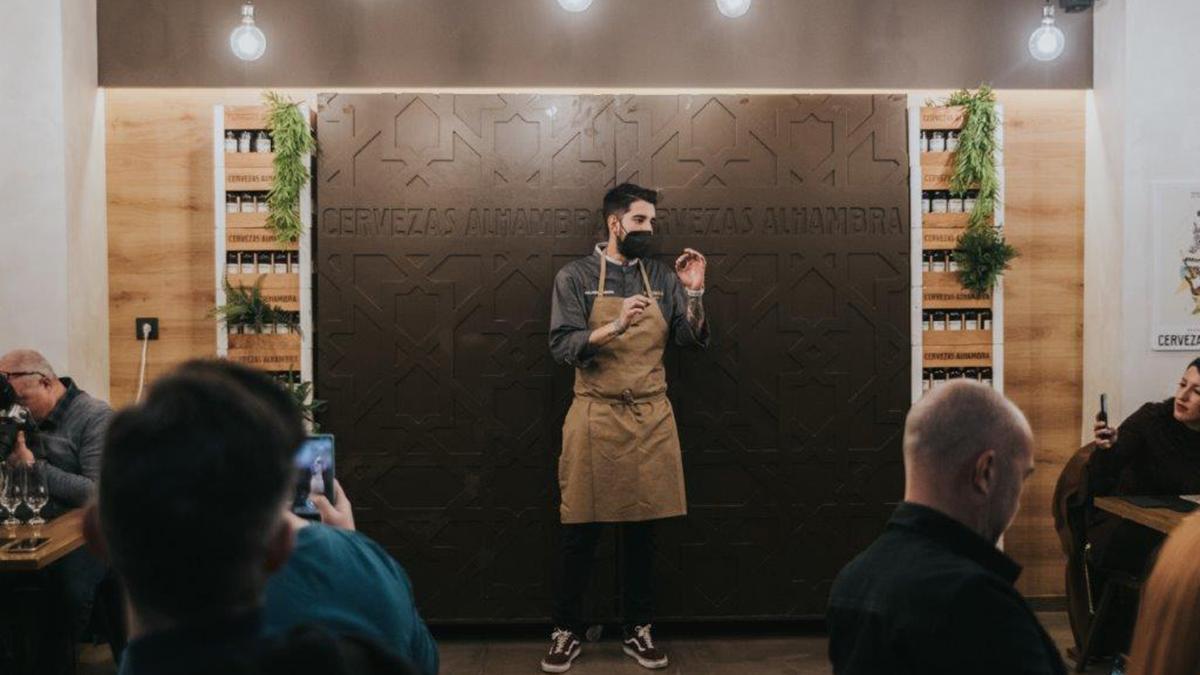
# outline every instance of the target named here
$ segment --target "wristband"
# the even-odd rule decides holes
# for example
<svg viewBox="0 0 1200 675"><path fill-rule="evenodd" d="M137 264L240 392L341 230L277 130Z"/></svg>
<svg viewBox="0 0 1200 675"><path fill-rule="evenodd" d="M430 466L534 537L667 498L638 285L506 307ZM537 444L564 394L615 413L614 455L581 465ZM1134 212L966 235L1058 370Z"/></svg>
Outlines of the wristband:
<svg viewBox="0 0 1200 675"><path fill-rule="evenodd" d="M626 328L622 327L619 321L615 319L609 324L613 330L613 336L620 336L625 332Z"/></svg>
<svg viewBox="0 0 1200 675"><path fill-rule="evenodd" d="M687 296L691 298L696 298L703 297L706 290L702 288L698 290L689 289L685 289Z"/></svg>

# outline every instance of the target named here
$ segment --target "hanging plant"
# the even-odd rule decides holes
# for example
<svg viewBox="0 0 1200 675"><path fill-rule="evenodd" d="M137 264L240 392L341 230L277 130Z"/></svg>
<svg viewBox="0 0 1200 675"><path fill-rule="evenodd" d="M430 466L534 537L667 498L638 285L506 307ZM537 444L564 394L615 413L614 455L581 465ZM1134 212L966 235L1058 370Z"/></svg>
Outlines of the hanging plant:
<svg viewBox="0 0 1200 675"><path fill-rule="evenodd" d="M1010 261L1018 255L1016 250L1007 242L996 228L988 226L981 227L969 227L959 239L957 243L958 248L953 255L958 267L958 275L961 285L975 297L981 297L990 292L1002 272L1009 268Z"/></svg>
<svg viewBox="0 0 1200 675"><path fill-rule="evenodd" d="M953 92L946 105L964 107L964 124L960 132L950 184L950 194L961 197L969 190L978 189L974 207L968 217L967 229L957 242L954 259L957 264L960 284L975 297L982 297L993 289L1002 273L1009 268L1011 260L1019 255L1016 249L1006 242L992 222L1000 186L996 162L996 132L999 124L995 93L988 85L982 85L973 93L965 89Z"/></svg>
<svg viewBox="0 0 1200 675"><path fill-rule="evenodd" d="M226 324L242 324L252 326L261 333L265 324L278 322L276 318L287 315L282 309L267 302L262 294L261 288L265 275L258 278L253 286L248 288L243 285L233 286L226 279L224 283L226 303L211 309L210 314Z"/></svg>
<svg viewBox="0 0 1200 675"><path fill-rule="evenodd" d="M272 134L274 152L274 181L267 198L268 206L267 227L273 230L278 241L286 244L295 243L304 232L304 225L301 219L299 199L303 188L310 178L310 173L303 159L315 150L315 141L308 123L294 102L275 92L265 92L264 97L269 108L268 127Z"/></svg>
<svg viewBox="0 0 1200 675"><path fill-rule="evenodd" d="M309 381L293 381L289 378L283 385L298 406L304 419L314 433L320 431L320 426L315 419L315 414L325 409L326 401L313 398L313 383Z"/></svg>

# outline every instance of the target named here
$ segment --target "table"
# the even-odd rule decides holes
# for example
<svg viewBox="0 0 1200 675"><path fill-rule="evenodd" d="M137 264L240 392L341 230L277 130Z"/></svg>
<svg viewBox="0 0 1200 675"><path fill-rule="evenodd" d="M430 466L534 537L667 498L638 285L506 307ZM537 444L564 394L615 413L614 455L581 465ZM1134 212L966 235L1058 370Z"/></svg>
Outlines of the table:
<svg viewBox="0 0 1200 675"><path fill-rule="evenodd" d="M1181 512L1166 508L1151 508L1136 505L1121 497L1096 497L1093 502L1097 508L1166 534L1170 534L1175 527L1192 514Z"/></svg>
<svg viewBox="0 0 1200 675"><path fill-rule="evenodd" d="M41 570L84 545L84 539L82 526L84 509L76 509L63 514L46 524L38 527L22 524L11 530L0 528L0 534L5 538L13 535L18 539L37 536L48 538L47 544L35 551L27 553L10 553L0 546L0 572L25 572Z"/></svg>

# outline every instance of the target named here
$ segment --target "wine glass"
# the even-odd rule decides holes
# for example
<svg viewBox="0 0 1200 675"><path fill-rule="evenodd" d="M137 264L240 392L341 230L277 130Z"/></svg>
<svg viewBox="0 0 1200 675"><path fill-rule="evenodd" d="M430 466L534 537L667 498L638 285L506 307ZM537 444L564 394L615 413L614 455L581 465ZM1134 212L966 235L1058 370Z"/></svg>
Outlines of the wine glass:
<svg viewBox="0 0 1200 675"><path fill-rule="evenodd" d="M11 528L21 524L14 515L17 511L16 484L17 480L16 476L17 472L5 461L0 461L0 507L4 507L5 513L9 516L1 523L6 527Z"/></svg>
<svg viewBox="0 0 1200 675"><path fill-rule="evenodd" d="M41 517L40 512L47 504L49 500L48 490L44 474L36 464L27 469L24 473L26 483L25 488L25 502L33 512L33 517L28 521L30 525L37 526L44 525L46 521Z"/></svg>
<svg viewBox="0 0 1200 675"><path fill-rule="evenodd" d="M16 469L10 466L5 462L0 462L0 506L6 510L7 517L2 524L5 528L13 529L20 523L15 517L15 512L20 502L20 496L21 492L18 486L18 473Z"/></svg>

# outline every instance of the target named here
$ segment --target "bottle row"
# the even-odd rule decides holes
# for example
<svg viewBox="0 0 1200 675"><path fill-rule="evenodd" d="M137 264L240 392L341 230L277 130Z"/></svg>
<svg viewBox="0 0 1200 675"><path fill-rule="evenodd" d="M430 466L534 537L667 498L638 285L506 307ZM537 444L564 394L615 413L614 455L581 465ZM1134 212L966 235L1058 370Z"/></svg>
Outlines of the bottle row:
<svg viewBox="0 0 1200 675"><path fill-rule="evenodd" d="M229 251L226 255L226 274L298 274L300 270L300 259L298 251L285 252L245 252Z"/></svg>
<svg viewBox="0 0 1200 675"><path fill-rule="evenodd" d="M242 193L230 192L226 194L226 213L267 213L269 210L267 196L265 193L258 194L254 193Z"/></svg>
<svg viewBox="0 0 1200 675"><path fill-rule="evenodd" d="M958 272L958 264L954 257L954 251L944 250L934 250L922 252L922 272Z"/></svg>
<svg viewBox="0 0 1200 675"><path fill-rule="evenodd" d="M922 314L922 331L992 331L992 310L924 310Z"/></svg>
<svg viewBox="0 0 1200 675"><path fill-rule="evenodd" d="M960 132L955 130L948 130L946 131L921 131L920 138L920 152L952 152L957 150L959 141Z"/></svg>
<svg viewBox="0 0 1200 675"><path fill-rule="evenodd" d="M283 335L299 333L300 317L298 312L272 312L270 316L263 319L261 323L227 323L227 330L230 335Z"/></svg>
<svg viewBox="0 0 1200 675"><path fill-rule="evenodd" d="M978 191L968 191L961 195L956 196L947 191L922 191L922 213L970 213L975 209Z"/></svg>
<svg viewBox="0 0 1200 675"><path fill-rule="evenodd" d="M922 386L922 391L926 392L957 379L963 379L981 382L989 386L993 386L993 372L991 367L968 367L966 368L929 368L923 369Z"/></svg>
<svg viewBox="0 0 1200 675"><path fill-rule="evenodd" d="M227 131L224 140L226 153L247 153L251 152L268 153L272 152L273 139L267 131L261 130L255 134L247 129L237 134L233 131Z"/></svg>

